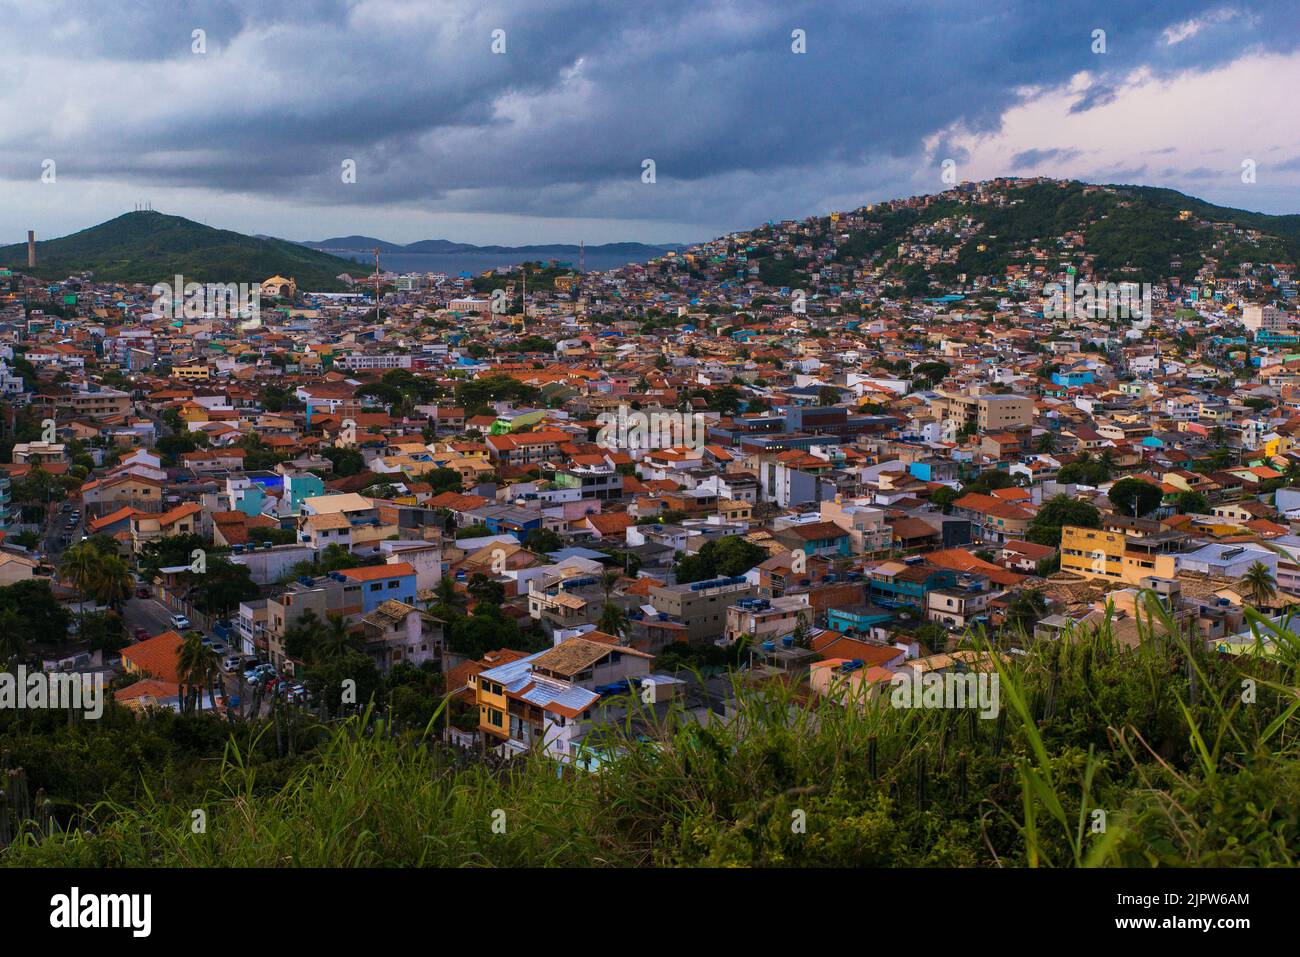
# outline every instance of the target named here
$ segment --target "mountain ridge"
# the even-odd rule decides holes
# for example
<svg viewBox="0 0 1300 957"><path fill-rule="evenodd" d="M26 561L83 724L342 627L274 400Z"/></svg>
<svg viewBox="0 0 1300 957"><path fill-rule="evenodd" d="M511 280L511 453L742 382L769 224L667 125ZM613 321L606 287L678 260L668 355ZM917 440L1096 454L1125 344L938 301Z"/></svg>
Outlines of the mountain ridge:
<svg viewBox="0 0 1300 957"><path fill-rule="evenodd" d="M276 274L294 278L300 286L329 290L343 288L336 276L356 269L356 263L280 239L256 237L204 225L186 218L153 211L133 211L68 235L37 242L37 261L33 275L57 280L77 272L91 272L96 280L129 283L152 283L171 280L178 273L191 281L258 283ZM0 265L27 271L27 243L0 246Z"/></svg>
<svg viewBox="0 0 1300 957"><path fill-rule="evenodd" d="M396 244L368 236L353 235L319 240L291 241L318 251L338 250L352 252L369 252L378 247L382 253L481 254L494 254L513 255L529 253L537 254L550 252L577 255L583 250L579 245L559 243L512 246L495 244L479 245L440 239L419 240L409 244ZM652 244L636 242L617 242L585 246L588 252L612 254L639 254L647 252L680 251L688 246L680 243Z"/></svg>

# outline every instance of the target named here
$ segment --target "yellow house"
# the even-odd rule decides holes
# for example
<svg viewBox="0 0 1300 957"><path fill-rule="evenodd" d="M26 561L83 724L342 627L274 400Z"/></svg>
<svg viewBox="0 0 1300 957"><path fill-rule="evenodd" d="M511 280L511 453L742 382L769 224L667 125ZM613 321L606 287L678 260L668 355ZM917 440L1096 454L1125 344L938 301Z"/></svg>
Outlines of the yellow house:
<svg viewBox="0 0 1300 957"><path fill-rule="evenodd" d="M1149 576L1173 578L1176 570L1176 560L1172 554L1149 553L1130 546L1124 533L1065 525L1062 530L1060 565L1062 571L1070 572L1090 579L1112 581L1129 585L1139 585L1142 578Z"/></svg>
<svg viewBox="0 0 1300 957"><path fill-rule="evenodd" d="M477 682L476 697L479 710L479 729L487 734L503 739L508 737L508 705L504 686L499 683L484 679L480 676Z"/></svg>

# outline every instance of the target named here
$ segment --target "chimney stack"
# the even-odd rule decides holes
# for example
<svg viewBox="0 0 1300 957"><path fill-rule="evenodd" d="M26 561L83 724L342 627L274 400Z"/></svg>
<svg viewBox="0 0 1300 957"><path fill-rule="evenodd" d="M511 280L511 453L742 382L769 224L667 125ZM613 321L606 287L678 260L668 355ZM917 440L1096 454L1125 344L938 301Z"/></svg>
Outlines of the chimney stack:
<svg viewBox="0 0 1300 957"><path fill-rule="evenodd" d="M34 230L29 230L28 235L28 260L27 262L28 268L34 268L36 265L36 244Z"/></svg>

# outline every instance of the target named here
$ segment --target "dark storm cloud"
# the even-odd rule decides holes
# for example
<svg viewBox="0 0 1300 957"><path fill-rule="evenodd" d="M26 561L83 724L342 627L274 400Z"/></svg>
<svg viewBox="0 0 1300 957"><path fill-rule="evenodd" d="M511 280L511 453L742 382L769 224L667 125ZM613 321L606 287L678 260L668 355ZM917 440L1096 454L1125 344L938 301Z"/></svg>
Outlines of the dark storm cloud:
<svg viewBox="0 0 1300 957"><path fill-rule="evenodd" d="M42 87L24 93L25 106L46 111L53 121L0 140L0 175L27 175L36 156L53 156L85 178L200 188L315 204L406 204L430 209L688 221L705 209L711 222L759 206L793 216L828 197L902 185L925 162L923 139L958 123L972 132L992 132L1026 88L1061 85L1084 70L1099 78L1071 108L1083 111L1111 101L1127 73L1142 66L1160 73L1227 62L1245 49L1290 50L1298 36L1268 26L1295 8L1295 1L1252 4L1253 17L1219 18L1174 45L1161 40L1169 25L1212 15L1219 5L1198 0L1155 2L886 0L882 2L586 3L558 0L513 3L310 0L283 2L156 0L128 5L66 2L1 6L15 54L0 81L26 68L43 71ZM1016 166L1067 156L1071 150L1047 149L1018 153ZM1100 57L1090 50L1092 30L1106 29L1109 51ZM191 30L206 30L207 56L191 53ZM491 31L505 29L507 53L491 54ZM791 30L806 30L807 53L791 52ZM641 183L643 158L657 163L657 184ZM341 163L356 161L357 183L342 183Z"/></svg>

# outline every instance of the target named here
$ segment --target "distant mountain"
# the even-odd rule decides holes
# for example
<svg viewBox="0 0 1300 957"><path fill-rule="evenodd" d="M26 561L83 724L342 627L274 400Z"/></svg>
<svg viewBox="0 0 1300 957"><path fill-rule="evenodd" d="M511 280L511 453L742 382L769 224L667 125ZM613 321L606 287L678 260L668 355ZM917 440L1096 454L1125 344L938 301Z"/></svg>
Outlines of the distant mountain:
<svg viewBox="0 0 1300 957"><path fill-rule="evenodd" d="M384 253L455 255L501 255L507 257L530 257L540 259L560 259L576 261L582 249L576 244L550 244L515 246L491 245L482 246L439 239L423 240L404 245L395 244L364 236L349 236L316 241L304 241L299 244L315 250L355 253L370 252L377 247ZM619 257L626 256L628 262L648 259L685 248L684 244L646 244L630 242L587 245L584 251L598 258Z"/></svg>
<svg viewBox="0 0 1300 957"><path fill-rule="evenodd" d="M50 240L38 240L36 276L54 279L89 270L97 280L130 283L152 283L171 280L177 273L195 282L259 282L276 274L293 278L302 289L333 290L343 286L335 277L344 271L360 272L355 263L284 240L256 237L210 227L186 218L148 211L130 213L70 235ZM27 251L25 243L0 247L0 265L26 269Z"/></svg>
<svg viewBox="0 0 1300 957"><path fill-rule="evenodd" d="M316 242L305 242L296 244L319 250L373 251L377 246L382 252L402 252L406 247L371 237L358 235L350 235L343 237L330 238Z"/></svg>

